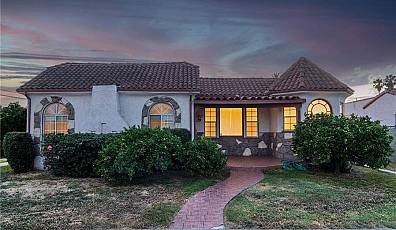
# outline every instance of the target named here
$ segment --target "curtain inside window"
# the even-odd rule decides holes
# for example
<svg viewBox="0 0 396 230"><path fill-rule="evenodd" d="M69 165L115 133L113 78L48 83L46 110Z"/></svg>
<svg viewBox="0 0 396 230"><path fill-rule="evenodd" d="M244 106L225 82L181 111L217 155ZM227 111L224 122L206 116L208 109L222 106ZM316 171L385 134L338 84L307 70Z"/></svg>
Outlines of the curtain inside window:
<svg viewBox="0 0 396 230"><path fill-rule="evenodd" d="M220 135L223 136L242 136L242 108L220 108Z"/></svg>

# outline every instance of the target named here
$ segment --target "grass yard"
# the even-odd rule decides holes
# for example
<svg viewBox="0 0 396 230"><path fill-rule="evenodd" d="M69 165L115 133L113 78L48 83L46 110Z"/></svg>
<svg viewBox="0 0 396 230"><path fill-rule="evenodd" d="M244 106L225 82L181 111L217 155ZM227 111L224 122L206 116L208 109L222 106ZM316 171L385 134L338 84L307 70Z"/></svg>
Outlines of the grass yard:
<svg viewBox="0 0 396 230"><path fill-rule="evenodd" d="M244 192L230 203L226 209L226 227L231 228L370 228L381 227L396 228L396 176L394 175L364 168L355 167L353 174L337 176L331 174L303 172L288 172L280 170L270 171L265 174L265 178L256 186Z"/></svg>
<svg viewBox="0 0 396 230"><path fill-rule="evenodd" d="M172 172L165 175L157 176L138 181L135 185L125 186L111 186L96 178L69 178L55 177L45 172L35 172L17 175L10 174L2 176L0 186L0 227L6 229L59 229L104 228L162 228L168 226L177 212L188 197L218 181L214 179L188 178L183 176L178 173Z"/></svg>
<svg viewBox="0 0 396 230"><path fill-rule="evenodd" d="M391 170L396 171L396 162L391 162L387 168L387 169Z"/></svg>

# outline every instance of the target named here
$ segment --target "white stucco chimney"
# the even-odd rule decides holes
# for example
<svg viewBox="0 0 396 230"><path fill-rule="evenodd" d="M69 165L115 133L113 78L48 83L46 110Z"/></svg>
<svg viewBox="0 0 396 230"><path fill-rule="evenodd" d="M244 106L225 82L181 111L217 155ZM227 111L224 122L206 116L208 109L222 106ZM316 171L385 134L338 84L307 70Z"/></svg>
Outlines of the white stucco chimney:
<svg viewBox="0 0 396 230"><path fill-rule="evenodd" d="M106 133L117 132L121 131L125 127L129 127L125 121L120 114L119 109L119 102L117 89L116 85L98 85L92 87L92 97L90 111L90 122L91 132L100 133Z"/></svg>

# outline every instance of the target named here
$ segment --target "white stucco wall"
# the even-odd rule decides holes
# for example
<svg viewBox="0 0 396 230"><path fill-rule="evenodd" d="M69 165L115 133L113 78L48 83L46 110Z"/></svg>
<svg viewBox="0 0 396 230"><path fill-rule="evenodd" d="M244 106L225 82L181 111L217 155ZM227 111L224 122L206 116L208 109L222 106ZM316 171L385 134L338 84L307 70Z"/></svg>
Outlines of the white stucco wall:
<svg viewBox="0 0 396 230"><path fill-rule="evenodd" d="M129 126L138 125L140 126L142 121L142 110L145 103L151 98L155 96L164 96L172 98L177 102L180 107L181 111L181 127L179 128L184 128L190 130L190 94L170 93L166 93L132 92L119 92L119 98L121 111L121 115L126 122Z"/></svg>
<svg viewBox="0 0 396 230"><path fill-rule="evenodd" d="M345 103L344 111L346 115L354 114L358 116L370 116L373 120L377 120L381 121L381 124L389 126L396 126L396 96L388 93L383 95L367 107L364 109L362 108L366 105L372 100L370 99L362 100L358 101Z"/></svg>
<svg viewBox="0 0 396 230"><path fill-rule="evenodd" d="M140 126L142 121L142 109L147 100L155 96L165 96L173 98L177 102L180 107L181 113L181 128L190 129L190 94L186 93L161 93L139 92L117 92L115 86L102 86L94 88L92 92L84 92L78 93L74 92L56 93L29 93L28 95L31 99L31 105L32 111L30 114L30 131L32 135L34 131L34 112L38 110L35 108L41 108L40 101L47 96L59 96L65 99L72 104L75 112L75 132L90 133L105 133L121 131L125 127Z"/></svg>

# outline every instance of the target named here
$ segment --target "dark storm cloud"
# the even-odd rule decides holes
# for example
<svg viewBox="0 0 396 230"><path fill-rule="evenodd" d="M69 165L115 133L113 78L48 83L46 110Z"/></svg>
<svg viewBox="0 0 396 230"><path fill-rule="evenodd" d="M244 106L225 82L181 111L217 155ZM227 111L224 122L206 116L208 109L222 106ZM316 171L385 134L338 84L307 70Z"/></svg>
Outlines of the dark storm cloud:
<svg viewBox="0 0 396 230"><path fill-rule="evenodd" d="M7 76L12 76L9 71L15 71L15 75L30 71L29 77L35 73L35 69L65 61L85 62L160 61L188 61L201 66L201 74L208 76L268 76L275 72L282 72L301 56L305 56L350 85L367 84L373 77L396 72L396 20L394 16L396 9L396 1L363 1L359 0L341 1L308 0L302 1L238 1L234 0L214 1L173 0L167 1L150 0L126 1L51 1L19 1L3 0L1 9L2 33L1 49L2 57L2 65L7 71Z"/></svg>

